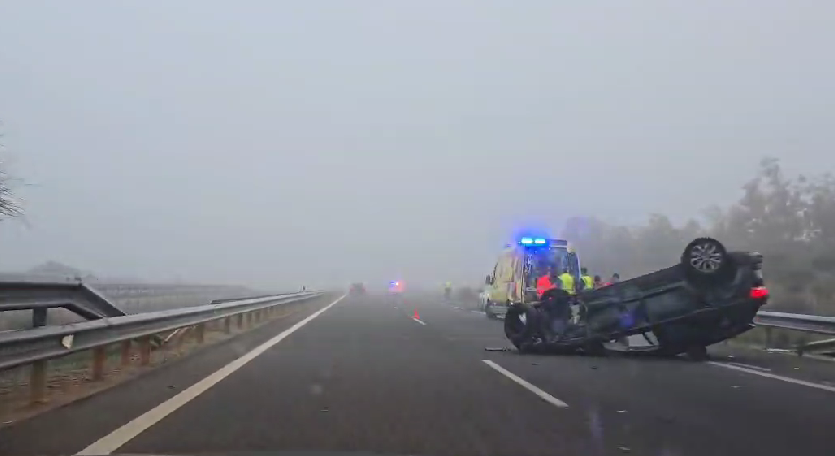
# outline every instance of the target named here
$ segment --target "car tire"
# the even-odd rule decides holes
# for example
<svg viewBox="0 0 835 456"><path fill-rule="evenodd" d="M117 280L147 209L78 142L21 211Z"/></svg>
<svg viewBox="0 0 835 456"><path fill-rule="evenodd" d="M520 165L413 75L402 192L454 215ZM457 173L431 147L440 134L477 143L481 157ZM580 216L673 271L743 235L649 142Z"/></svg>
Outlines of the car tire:
<svg viewBox="0 0 835 456"><path fill-rule="evenodd" d="M712 238L705 237L692 240L685 248L680 259L680 264L687 280L698 285L716 286L725 284L733 279L735 271L731 258L724 246L719 241Z"/></svg>
<svg viewBox="0 0 835 456"><path fill-rule="evenodd" d="M528 352L536 334L536 315L537 309L524 305L514 305L508 307L503 323L505 335L518 350L521 354ZM526 321L522 322L520 317L525 314Z"/></svg>

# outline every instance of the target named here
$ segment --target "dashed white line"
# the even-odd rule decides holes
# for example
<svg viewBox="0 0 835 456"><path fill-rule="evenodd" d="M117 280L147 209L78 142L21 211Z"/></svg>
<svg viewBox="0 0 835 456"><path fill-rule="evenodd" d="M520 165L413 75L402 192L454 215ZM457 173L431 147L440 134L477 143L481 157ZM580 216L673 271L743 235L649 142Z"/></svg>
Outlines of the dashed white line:
<svg viewBox="0 0 835 456"><path fill-rule="evenodd" d="M345 297L344 295L329 304L262 344L174 396L93 443L76 454L78 455L108 455L122 446L173 412L180 408L272 347L335 305Z"/></svg>
<svg viewBox="0 0 835 456"><path fill-rule="evenodd" d="M709 361L708 364L760 376L798 385L806 386L812 388L823 390L835 393L835 386L831 386L783 376L757 370L747 368L732 364Z"/></svg>
<svg viewBox="0 0 835 456"><path fill-rule="evenodd" d="M483 360L483 362L495 370L508 378L536 395L545 401L559 408L567 408L568 404L556 398L534 385L521 378L509 371L505 369L496 363L490 360Z"/></svg>

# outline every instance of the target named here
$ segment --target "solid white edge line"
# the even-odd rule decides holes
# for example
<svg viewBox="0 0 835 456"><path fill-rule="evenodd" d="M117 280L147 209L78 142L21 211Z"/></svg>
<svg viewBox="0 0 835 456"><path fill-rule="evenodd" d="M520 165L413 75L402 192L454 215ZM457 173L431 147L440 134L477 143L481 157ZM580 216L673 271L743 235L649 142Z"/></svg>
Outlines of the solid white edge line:
<svg viewBox="0 0 835 456"><path fill-rule="evenodd" d="M728 361L729 362L725 362L725 364L733 365L738 367L750 369L759 371L764 372L770 372L773 370L772 369L759 366L750 364L736 362Z"/></svg>
<svg viewBox="0 0 835 456"><path fill-rule="evenodd" d="M481 360L486 364L498 372L536 395L545 401L557 407L564 408L569 407L568 404L556 398L534 385L521 378L509 371L505 369L496 363L490 360Z"/></svg>
<svg viewBox="0 0 835 456"><path fill-rule="evenodd" d="M122 446L173 412L180 408L272 347L320 315L343 299L345 294L330 304L319 310L262 344L172 397L105 436L80 451L75 455L108 455Z"/></svg>
<svg viewBox="0 0 835 456"><path fill-rule="evenodd" d="M421 325L425 325L427 324L423 321L419 319L413 317L412 319L417 322L421 324Z"/></svg>
<svg viewBox="0 0 835 456"><path fill-rule="evenodd" d="M721 367L728 369L735 370L781 381L831 392L835 392L835 386L831 386L792 378L752 369L745 368L740 366L724 363L710 361L706 363L708 364Z"/></svg>

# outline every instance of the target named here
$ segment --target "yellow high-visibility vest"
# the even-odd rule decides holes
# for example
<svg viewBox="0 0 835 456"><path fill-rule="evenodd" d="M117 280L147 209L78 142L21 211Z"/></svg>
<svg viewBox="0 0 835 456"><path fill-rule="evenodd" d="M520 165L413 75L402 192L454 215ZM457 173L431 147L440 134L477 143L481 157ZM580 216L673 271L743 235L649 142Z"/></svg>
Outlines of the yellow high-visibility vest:
<svg viewBox="0 0 835 456"><path fill-rule="evenodd" d="M584 284L584 290L590 290L594 288L594 283L592 277L591 277L587 275L582 275L581 278Z"/></svg>
<svg viewBox="0 0 835 456"><path fill-rule="evenodd" d="M574 277L569 273L565 272L560 275L559 279L561 283L561 288L565 291L572 295L576 294L574 283Z"/></svg>

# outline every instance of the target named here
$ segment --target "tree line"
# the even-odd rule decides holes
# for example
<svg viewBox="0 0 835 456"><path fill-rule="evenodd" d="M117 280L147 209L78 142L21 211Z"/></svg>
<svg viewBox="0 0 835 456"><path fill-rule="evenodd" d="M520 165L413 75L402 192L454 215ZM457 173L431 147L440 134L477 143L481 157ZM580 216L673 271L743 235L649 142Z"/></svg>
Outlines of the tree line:
<svg viewBox="0 0 835 456"><path fill-rule="evenodd" d="M718 239L730 250L755 251L764 255L763 273L766 284L772 292L769 310L835 315L835 201L835 178L829 174L788 176L783 172L777 159L767 158L762 161L755 175L742 188L742 197L728 208L715 206L707 209L699 220L694 218L677 227L663 214L651 214L645 224L638 226L620 226L609 224L595 217L573 217L566 222L562 235L575 245L583 263L591 272L605 277L617 271L624 279L674 265L686 244L697 237L708 236Z"/></svg>

